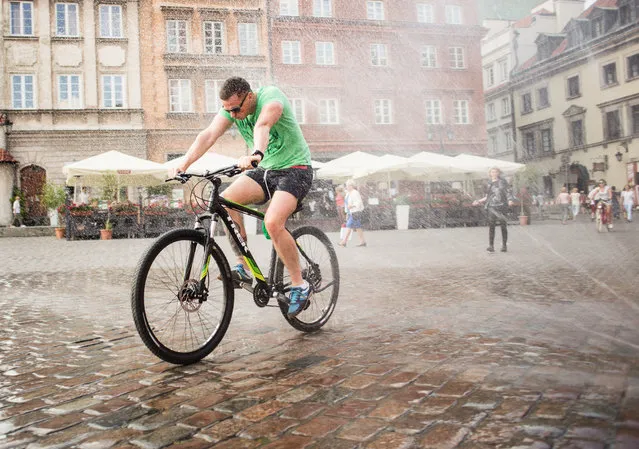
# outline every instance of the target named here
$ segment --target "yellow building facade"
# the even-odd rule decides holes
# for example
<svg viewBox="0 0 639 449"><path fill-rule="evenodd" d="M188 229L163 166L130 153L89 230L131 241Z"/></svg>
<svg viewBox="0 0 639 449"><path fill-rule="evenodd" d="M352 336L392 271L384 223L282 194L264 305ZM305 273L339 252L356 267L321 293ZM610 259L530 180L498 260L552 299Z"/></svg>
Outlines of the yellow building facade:
<svg viewBox="0 0 639 449"><path fill-rule="evenodd" d="M628 183L639 184L637 172L639 161L639 31L637 4L633 1L600 0L566 25L561 34L541 34L536 40L538 52L514 74L512 88L515 109L516 137L516 160L534 168L539 175L539 186L547 196L556 196L562 186L577 187L581 190L589 190L597 180L602 178L619 191Z"/></svg>

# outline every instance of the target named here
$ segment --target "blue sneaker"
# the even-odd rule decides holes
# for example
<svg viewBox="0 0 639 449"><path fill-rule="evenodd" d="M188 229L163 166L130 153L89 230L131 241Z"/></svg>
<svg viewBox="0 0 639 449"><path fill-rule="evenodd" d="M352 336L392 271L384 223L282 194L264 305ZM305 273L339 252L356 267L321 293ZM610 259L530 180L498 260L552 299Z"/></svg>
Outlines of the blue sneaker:
<svg viewBox="0 0 639 449"><path fill-rule="evenodd" d="M310 285L307 284L306 288L302 287L293 287L290 289L289 300L289 306L287 315L290 317L295 317L304 310L311 295L311 290Z"/></svg>
<svg viewBox="0 0 639 449"><path fill-rule="evenodd" d="M243 264L238 264L231 269L231 273L233 280L237 283L244 283L252 285L253 279L251 275L245 270Z"/></svg>

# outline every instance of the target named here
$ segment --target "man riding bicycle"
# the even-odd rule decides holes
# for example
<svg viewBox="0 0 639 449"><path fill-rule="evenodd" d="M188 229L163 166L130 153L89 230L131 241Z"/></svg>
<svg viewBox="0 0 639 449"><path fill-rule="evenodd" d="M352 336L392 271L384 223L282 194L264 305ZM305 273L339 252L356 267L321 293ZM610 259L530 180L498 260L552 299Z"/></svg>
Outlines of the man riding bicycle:
<svg viewBox="0 0 639 449"><path fill-rule="evenodd" d="M612 219L613 219L612 212L612 192L610 186L606 186L606 182L604 179L600 179L597 186L588 195L590 200L595 202L595 205L598 201L602 201L606 208L606 215L608 218L608 228L611 229L613 228Z"/></svg>
<svg viewBox="0 0 639 449"><path fill-rule="evenodd" d="M223 193L224 198L242 205L263 203L270 200L270 204L265 214L264 223L278 255L289 272L292 282L289 298L288 316L294 317L304 310L311 291L309 284L302 278L296 243L285 227L287 219L297 208L310 189L313 175L311 167L310 150L303 136L287 97L275 86L262 87L254 93L247 81L239 77L232 77L225 81L219 93L223 106L206 129L200 132L186 154L185 161L176 170L183 173L213 145L234 123L250 149L254 150L250 156L242 156L238 161L238 166L246 172L235 180ZM253 283L248 267L234 241L229 239L239 262L233 269L233 278L239 282ZM230 215L239 227L242 238L247 239L241 213L229 210ZM256 169L251 166L254 162L259 164Z"/></svg>

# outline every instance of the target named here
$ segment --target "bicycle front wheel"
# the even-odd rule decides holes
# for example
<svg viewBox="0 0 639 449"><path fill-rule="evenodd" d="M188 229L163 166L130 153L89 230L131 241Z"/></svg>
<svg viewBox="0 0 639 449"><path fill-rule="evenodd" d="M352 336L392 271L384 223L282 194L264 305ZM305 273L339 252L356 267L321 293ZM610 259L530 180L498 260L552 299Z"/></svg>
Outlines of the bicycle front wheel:
<svg viewBox="0 0 639 449"><path fill-rule="evenodd" d="M131 303L136 328L142 340L152 353L167 362L177 364L195 363L210 354L221 341L229 326L234 304L234 294L228 262L217 245L213 244L204 268L205 237L202 232L189 229L177 229L164 234L155 242L142 258L137 268L132 292ZM200 291L199 280L203 277L206 291Z"/></svg>
<svg viewBox="0 0 639 449"><path fill-rule="evenodd" d="M334 311L339 293L340 281L338 261L333 247L327 236L320 229L310 226L305 226L293 230L292 234L298 246L300 265L303 278L310 284L313 291L307 306L297 317L288 317L288 305L282 302L278 303L286 320L295 328L304 332L311 332L320 329L328 320ZM291 285L290 276L282 261L278 257L275 277L276 285L283 287L284 292L288 291Z"/></svg>

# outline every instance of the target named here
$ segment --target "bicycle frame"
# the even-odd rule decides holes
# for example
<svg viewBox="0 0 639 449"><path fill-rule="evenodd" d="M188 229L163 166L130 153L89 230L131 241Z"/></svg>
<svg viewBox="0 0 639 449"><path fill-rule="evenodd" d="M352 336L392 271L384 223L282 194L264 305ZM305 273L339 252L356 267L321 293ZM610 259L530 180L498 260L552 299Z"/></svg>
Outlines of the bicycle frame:
<svg viewBox="0 0 639 449"><path fill-rule="evenodd" d="M195 229L205 229L201 221L211 219L205 242L205 253L199 280L199 288L200 292L204 291L210 260L210 246L213 241L218 220L221 219L233 241L240 250L243 258L257 282L269 291L269 297L272 292L268 286L273 286L277 259L276 253L272 250L269 266L269 276L267 281L264 276L248 247L246 241L242 236L238 227L226 209L235 210L245 215L249 215L264 221L264 213L226 199L220 195L219 190L221 179L217 177L204 177L213 184L209 197L207 213L196 215ZM185 274L185 280L191 270L196 243L194 243L188 259ZM310 260L298 244L298 249L305 259ZM280 290L284 286L277 286L276 290Z"/></svg>

